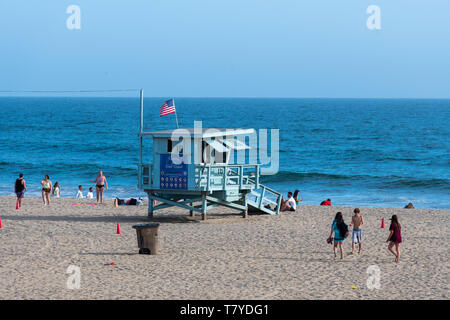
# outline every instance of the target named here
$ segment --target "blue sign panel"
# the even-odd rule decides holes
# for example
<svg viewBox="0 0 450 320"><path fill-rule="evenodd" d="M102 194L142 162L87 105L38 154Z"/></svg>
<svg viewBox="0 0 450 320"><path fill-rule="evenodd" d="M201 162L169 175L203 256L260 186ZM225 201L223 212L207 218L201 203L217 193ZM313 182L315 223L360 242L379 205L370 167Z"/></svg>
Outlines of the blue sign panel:
<svg viewBox="0 0 450 320"><path fill-rule="evenodd" d="M161 154L160 157L160 189L182 189L186 190L188 183L188 174L187 165L184 163L178 164L174 164L171 159L171 154Z"/></svg>

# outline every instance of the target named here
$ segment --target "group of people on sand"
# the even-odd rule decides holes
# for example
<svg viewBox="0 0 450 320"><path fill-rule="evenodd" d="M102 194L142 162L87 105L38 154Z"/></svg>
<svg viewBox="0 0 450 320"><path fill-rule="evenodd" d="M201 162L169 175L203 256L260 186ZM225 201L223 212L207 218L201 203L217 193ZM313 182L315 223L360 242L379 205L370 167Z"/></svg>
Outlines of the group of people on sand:
<svg viewBox="0 0 450 320"><path fill-rule="evenodd" d="M76 196L77 199L83 198L92 199L94 198L93 192L93 188L91 187L90 187L88 192L85 197L83 194L83 189L82 185L79 185L78 190Z"/></svg>
<svg viewBox="0 0 450 320"><path fill-rule="evenodd" d="M52 197L59 198L60 196L61 189L58 182L53 185L50 179L49 175L45 175L44 179L41 180L41 192L44 205L50 205L50 194ZM88 180L91 182L96 183L97 202L103 203L103 193L106 188L107 191L108 187L107 180L102 171L99 171L99 173L95 180ZM23 173L20 173L18 179L16 179L14 187L14 191L17 197L18 207L19 209L22 205L22 201L24 197L27 186L24 177ZM79 192L82 190L81 186L79 186ZM90 189L93 199L92 189L91 187ZM77 199L79 194L77 193Z"/></svg>
<svg viewBox="0 0 450 320"><path fill-rule="evenodd" d="M332 224L330 234L327 240L328 243L333 243L334 259L336 261L337 253L337 247L339 247L340 253L340 260L344 259L344 252L343 243L349 234L348 227L353 227L352 236L352 250L351 254L355 254L355 248L358 243L358 254L361 254L362 250L362 229L364 225L364 221L359 208L355 208L353 212L352 221L349 226L345 223L342 212L337 212ZM389 229L390 233L386 242L389 242L388 249L395 257L395 262L399 262L400 258L400 243L402 242L401 231L401 226L396 215L391 216L391 224ZM394 248L395 245L395 252Z"/></svg>
<svg viewBox="0 0 450 320"><path fill-rule="evenodd" d="M290 192L288 192L287 196L287 200L284 200L282 196L281 202L280 211L296 211L296 206L300 204L300 201L302 201L299 197L299 190L295 190L294 193ZM320 205L325 206L331 206L331 199L328 199L321 202Z"/></svg>
<svg viewBox="0 0 450 320"><path fill-rule="evenodd" d="M288 192L287 196L287 200L284 200L282 196L281 202L280 211L296 211L296 206L300 203L301 199L299 199L299 190L295 190L294 193L290 192ZM322 206L331 206L331 199L328 199L323 201L319 204Z"/></svg>
<svg viewBox="0 0 450 320"><path fill-rule="evenodd" d="M327 240L328 243L333 243L334 259L337 257L337 249L339 246L340 254L340 258L344 260L344 252L343 243L349 234L348 227L352 227L352 250L351 255L355 254L356 247L358 244L358 254L362 254L362 229L364 225L364 219L360 212L360 208L355 208L353 212L354 214L351 219L351 222L348 226L344 221L342 212L337 212L335 217L332 223L329 237ZM402 242L401 231L401 227L397 215L393 215L391 219L391 224L389 229L390 233L387 242L389 242L388 249L395 257L395 262L399 262L400 258L400 243ZM302 201L299 197L299 190L295 190L294 193L288 191L287 200L281 199L281 204L280 211L296 211L296 206ZM322 206L331 206L331 199L326 199L319 204ZM404 208L414 208L411 203Z"/></svg>
<svg viewBox="0 0 450 320"><path fill-rule="evenodd" d="M282 197L281 202L280 211L296 211L296 206L300 203L301 199L299 199L299 190L295 190L294 193L290 192L288 192L287 196L287 200L284 200Z"/></svg>

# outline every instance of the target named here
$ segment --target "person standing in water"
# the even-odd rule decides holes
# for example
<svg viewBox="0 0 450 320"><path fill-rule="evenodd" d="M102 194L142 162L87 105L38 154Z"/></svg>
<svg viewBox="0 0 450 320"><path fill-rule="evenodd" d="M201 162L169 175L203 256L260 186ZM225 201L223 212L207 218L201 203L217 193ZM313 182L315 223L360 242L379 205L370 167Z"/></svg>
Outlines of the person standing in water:
<svg viewBox="0 0 450 320"><path fill-rule="evenodd" d="M49 198L52 188L52 183L50 180L48 175L45 175L45 177L42 181L41 179L42 191L42 198L45 206L46 205L50 205L50 196Z"/></svg>
<svg viewBox="0 0 450 320"><path fill-rule="evenodd" d="M334 220L332 224L329 239L332 239L333 232L335 236L334 239L333 251L334 249L334 260L336 260L337 252L337 247L339 244L341 260L345 259L344 258L344 252L343 243L347 235L348 229L348 225L344 222L343 217L341 212L337 212Z"/></svg>
<svg viewBox="0 0 450 320"><path fill-rule="evenodd" d="M24 196L25 191L27 190L25 180L23 179L23 175L21 172L18 179L16 179L15 184L15 191L17 198L17 200L19 204L19 208L21 208L22 204L22 200Z"/></svg>
<svg viewBox="0 0 450 320"><path fill-rule="evenodd" d="M358 254L361 254L362 248L362 228L364 224L364 220L362 216L361 217L359 208L355 208L354 211L354 215L352 218L352 223L349 225L352 226L353 224L352 241L352 254L354 254L356 244L360 245L359 246L359 249Z"/></svg>
<svg viewBox="0 0 450 320"><path fill-rule="evenodd" d="M401 231L401 226L399 222L398 221L397 215L393 215L391 219L391 224L389 230L390 230L390 234L387 240L388 243L389 241L388 249L390 252L396 256L395 260L398 264L400 257L400 243L402 242ZM392 250L394 245L395 245L396 251Z"/></svg>
<svg viewBox="0 0 450 320"><path fill-rule="evenodd" d="M103 193L105 189L108 190L108 186L106 177L104 176L102 171L100 170L98 175L95 180L90 180L90 182L96 183L96 194L97 202L99 202L99 199L101 204L103 200Z"/></svg>

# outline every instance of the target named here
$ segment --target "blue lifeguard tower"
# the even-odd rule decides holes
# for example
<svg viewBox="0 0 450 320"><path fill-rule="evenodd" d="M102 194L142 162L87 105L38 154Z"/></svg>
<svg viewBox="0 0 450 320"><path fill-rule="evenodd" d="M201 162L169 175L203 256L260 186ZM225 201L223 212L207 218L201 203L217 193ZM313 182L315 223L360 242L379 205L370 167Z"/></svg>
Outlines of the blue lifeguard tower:
<svg viewBox="0 0 450 320"><path fill-rule="evenodd" d="M235 152L250 148L242 140L236 139L240 136L253 133L255 129L237 129L201 128L179 129L148 132L143 132L143 101L141 92L141 122L139 135L140 141L140 160L138 168L138 187L147 193L149 201L148 216L152 218L156 210L174 206L188 210L193 217L196 212L200 213L203 220L207 220L207 211L218 206L223 206L239 210L246 218L250 210L274 215L279 214L281 202L281 194L265 186L260 183L261 168L259 164L230 164L230 160ZM143 141L145 137L153 137L152 164L143 164ZM158 200L161 204L154 206L154 200Z"/></svg>

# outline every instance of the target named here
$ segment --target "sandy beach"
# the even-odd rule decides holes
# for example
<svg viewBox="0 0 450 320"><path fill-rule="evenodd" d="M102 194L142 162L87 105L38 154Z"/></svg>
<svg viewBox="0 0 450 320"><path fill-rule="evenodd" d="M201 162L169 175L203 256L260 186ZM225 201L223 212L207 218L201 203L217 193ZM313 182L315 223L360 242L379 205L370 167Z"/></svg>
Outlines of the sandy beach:
<svg viewBox="0 0 450 320"><path fill-rule="evenodd" d="M365 218L363 255L351 256L351 237L345 241L346 256L343 261L333 261L332 246L326 243L331 223L337 211L342 211L346 222L350 221L353 207L341 207L299 206L296 212L283 213L279 216L252 215L245 219L224 208L217 208L211 211L211 219L204 222L188 219L188 212L173 208L157 211L154 220L159 222L159 255L139 255L135 231L131 225L147 221L147 203L143 206L124 206L114 209L112 199L101 205L71 205L80 201L73 199L53 199L51 206L43 206L41 198L25 198L22 210L15 210L15 197L0 197L0 217L2 221L0 232L0 299L449 299L449 222L450 210L437 210L361 208L361 213ZM387 251L388 218L397 213L403 228L402 258L399 264L394 263L394 256ZM67 268L71 265L79 266L81 271L81 289L67 289ZM366 271L371 264L380 268L380 289L370 289L365 285L369 275ZM386 229L380 229L382 217L386 218ZM120 223L122 234L116 234L116 223Z"/></svg>

